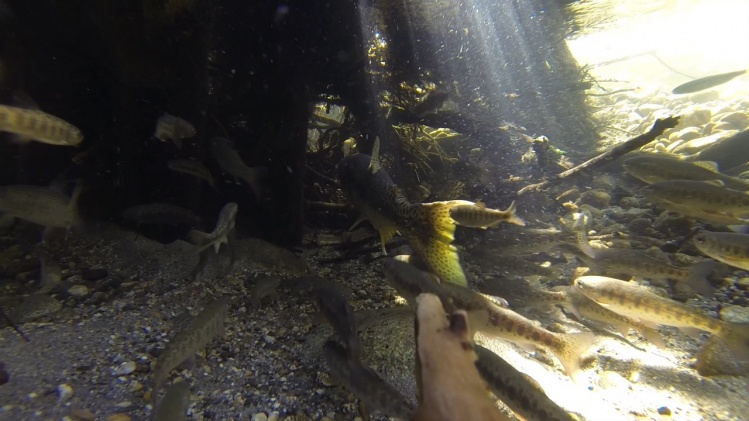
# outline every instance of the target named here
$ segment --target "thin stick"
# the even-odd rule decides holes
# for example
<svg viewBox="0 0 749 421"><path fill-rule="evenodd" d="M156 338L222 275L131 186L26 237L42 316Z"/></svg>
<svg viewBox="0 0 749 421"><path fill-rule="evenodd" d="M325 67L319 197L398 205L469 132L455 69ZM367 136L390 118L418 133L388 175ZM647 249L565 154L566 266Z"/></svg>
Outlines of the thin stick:
<svg viewBox="0 0 749 421"><path fill-rule="evenodd" d="M671 117L658 119L649 131L641 135L615 146L604 152L579 165L563 172L541 183L529 185L519 190L517 194L520 195L530 192L537 192L553 184L565 179L576 175L583 171L602 166L620 157L629 152L642 147L654 140L666 130L675 127L678 123L679 117Z"/></svg>

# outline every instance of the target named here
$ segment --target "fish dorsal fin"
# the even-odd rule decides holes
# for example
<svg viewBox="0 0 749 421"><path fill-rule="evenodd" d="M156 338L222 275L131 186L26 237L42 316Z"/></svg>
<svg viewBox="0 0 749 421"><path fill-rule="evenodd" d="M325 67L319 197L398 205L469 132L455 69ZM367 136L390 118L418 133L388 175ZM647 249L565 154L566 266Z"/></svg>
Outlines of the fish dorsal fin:
<svg viewBox="0 0 749 421"><path fill-rule="evenodd" d="M719 168L717 163L713 161L694 161L693 164L709 170L713 172L719 172Z"/></svg>
<svg viewBox="0 0 749 421"><path fill-rule="evenodd" d="M373 175L380 169L379 153L380 147L380 141L378 135L375 139L371 155L371 158L369 166L369 169Z"/></svg>
<svg viewBox="0 0 749 421"><path fill-rule="evenodd" d="M475 201L474 206L475 206L482 209L486 208L486 204L482 201L480 200L476 202Z"/></svg>

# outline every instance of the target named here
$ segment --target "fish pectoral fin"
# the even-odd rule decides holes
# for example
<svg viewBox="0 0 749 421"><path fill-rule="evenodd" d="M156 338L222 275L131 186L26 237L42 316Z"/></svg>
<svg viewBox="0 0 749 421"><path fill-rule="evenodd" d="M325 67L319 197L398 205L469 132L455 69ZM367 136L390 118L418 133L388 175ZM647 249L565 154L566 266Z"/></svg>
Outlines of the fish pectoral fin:
<svg viewBox="0 0 749 421"><path fill-rule="evenodd" d="M628 324L621 322L623 323L613 323L613 325L621 335L626 339L629 333L630 327Z"/></svg>
<svg viewBox="0 0 749 421"><path fill-rule="evenodd" d="M394 226L384 226L382 227L377 227L380 237L381 245L383 254L387 254L385 247L386 243L392 239L395 235L398 229Z"/></svg>
<svg viewBox="0 0 749 421"><path fill-rule="evenodd" d="M536 347L537 346L532 343L524 342L515 342L515 344L528 353L532 354L536 352L537 351Z"/></svg>
<svg viewBox="0 0 749 421"><path fill-rule="evenodd" d="M665 349L666 345L661 334L659 333L658 329L649 328L644 326L641 328L637 329L640 334L645 337L647 341L651 343L661 349Z"/></svg>
<svg viewBox="0 0 749 421"><path fill-rule="evenodd" d="M580 369L580 365L581 357L593 344L595 337L592 333L588 332L577 332L579 333L561 334L562 339L564 344L561 349L553 350L555 355L563 366L567 374L573 381L577 382Z"/></svg>
<svg viewBox="0 0 749 421"><path fill-rule="evenodd" d="M701 339L701 336L702 330L692 327L678 327L680 331L692 338L697 340Z"/></svg>
<svg viewBox="0 0 749 421"><path fill-rule="evenodd" d="M366 218L364 217L359 217L352 225L348 230L350 232L354 230L357 226L366 220Z"/></svg>

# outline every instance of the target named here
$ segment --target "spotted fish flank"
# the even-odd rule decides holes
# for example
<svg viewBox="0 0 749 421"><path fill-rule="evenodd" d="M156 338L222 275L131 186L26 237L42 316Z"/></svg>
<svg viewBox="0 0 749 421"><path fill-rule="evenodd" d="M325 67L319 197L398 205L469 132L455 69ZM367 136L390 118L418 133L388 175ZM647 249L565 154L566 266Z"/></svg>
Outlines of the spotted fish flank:
<svg viewBox="0 0 749 421"><path fill-rule="evenodd" d="M487 208L485 204L481 202L473 204L464 204L455 206L450 209L450 217L454 220L461 226L474 227L485 229L491 227L496 227L502 222L506 222L521 226L525 226L525 222L515 214L517 208L514 200L505 211Z"/></svg>
<svg viewBox="0 0 749 421"><path fill-rule="evenodd" d="M18 135L18 142L23 143L33 140L43 143L62 146L79 146L83 139L81 130L64 120L39 110L15 107L6 105L0 105L0 131L5 131Z"/></svg>
<svg viewBox="0 0 749 421"><path fill-rule="evenodd" d="M224 336L224 324L228 311L228 302L223 299L218 299L210 304L191 321L188 326L176 334L170 341L157 359L154 370L154 386L152 394L155 403L160 390L164 384L170 372L206 345L217 335Z"/></svg>
<svg viewBox="0 0 749 421"><path fill-rule="evenodd" d="M492 351L478 345L473 345L478 358L475 364L482 377L487 383L494 394L514 412L527 421L572 421L574 418L549 398L537 382L514 367Z"/></svg>
<svg viewBox="0 0 749 421"><path fill-rule="evenodd" d="M749 235L737 233L700 231L694 238L695 246L704 254L729 265L745 270L749 270Z"/></svg>
<svg viewBox="0 0 749 421"><path fill-rule="evenodd" d="M676 301L658 296L641 286L617 279L598 276L583 276L574 280L574 287L582 294L611 310L629 317L637 319L651 326L663 325L674 326L689 334L695 335L697 331L705 331L722 339L740 360L749 360L749 324L741 324L725 322L708 316L698 310L690 308Z"/></svg>

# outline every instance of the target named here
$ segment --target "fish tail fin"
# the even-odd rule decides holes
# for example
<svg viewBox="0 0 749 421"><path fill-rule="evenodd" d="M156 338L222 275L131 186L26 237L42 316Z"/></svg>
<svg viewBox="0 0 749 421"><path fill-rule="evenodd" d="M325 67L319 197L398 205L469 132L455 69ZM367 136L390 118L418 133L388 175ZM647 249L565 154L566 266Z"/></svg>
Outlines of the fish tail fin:
<svg viewBox="0 0 749 421"><path fill-rule="evenodd" d="M191 230L188 234L188 238L189 242L196 246L194 248L194 253L197 254L201 253L204 250L212 245L210 235L211 237L211 233L207 233L202 231L196 230Z"/></svg>
<svg viewBox="0 0 749 421"><path fill-rule="evenodd" d="M525 222L521 218L516 215L517 206L515 201L513 200L510 205L507 209L502 211L508 214L506 221L499 221L495 223L490 225L489 227L497 227L502 222L506 222L517 225L522 226L526 226Z"/></svg>
<svg viewBox="0 0 749 421"><path fill-rule="evenodd" d="M577 332L579 333L562 334L560 335L564 345L558 350L553 352L563 366L567 374L575 381L580 371L580 366L581 356L593 343L595 336L589 332Z"/></svg>
<svg viewBox="0 0 749 421"><path fill-rule="evenodd" d="M431 272L435 274L444 282L467 286L467 280L460 263L456 248L452 245L456 224L450 215L450 209L464 202L462 201L447 201L443 202L419 203L409 205L409 212L414 215L414 223L407 228L400 230L414 250L415 254L419 256Z"/></svg>
<svg viewBox="0 0 749 421"><path fill-rule="evenodd" d="M692 266L689 277L685 281L694 291L704 296L712 296L715 292L715 287L709 282L708 277L716 265L714 261L710 260L705 260Z"/></svg>
<svg viewBox="0 0 749 421"><path fill-rule="evenodd" d="M749 323L729 323L729 327L726 334L720 335L721 338L732 352L738 361L745 363L749 363Z"/></svg>

